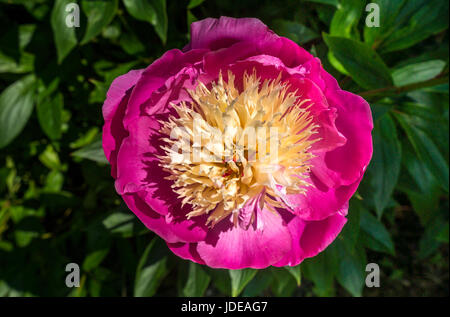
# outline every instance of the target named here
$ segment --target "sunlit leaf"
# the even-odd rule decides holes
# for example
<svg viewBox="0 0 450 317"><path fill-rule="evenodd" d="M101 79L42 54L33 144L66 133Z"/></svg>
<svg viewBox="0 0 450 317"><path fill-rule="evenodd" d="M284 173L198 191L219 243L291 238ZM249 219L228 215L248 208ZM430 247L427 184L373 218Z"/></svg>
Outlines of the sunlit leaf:
<svg viewBox="0 0 450 317"><path fill-rule="evenodd" d="M229 270L229 274L231 279L231 295L234 297L238 296L243 290L246 285L253 279L258 271L253 269L242 269L238 270Z"/></svg>
<svg viewBox="0 0 450 317"><path fill-rule="evenodd" d="M72 153L73 156L75 157L92 160L102 164L107 164L108 162L105 156L102 145L102 140L98 138L94 141L91 144L87 145Z"/></svg>
<svg viewBox="0 0 450 317"><path fill-rule="evenodd" d="M123 0L123 1L128 12L135 18L139 20L148 22L154 26L156 32L160 38L164 45L167 39L167 35L168 19L166 11L166 0L144 0L140 1L128 0ZM199 5L194 3L194 6Z"/></svg>
<svg viewBox="0 0 450 317"><path fill-rule="evenodd" d="M134 296L139 297L143 297L152 296L156 293L157 289L165 276L168 274L167 263L167 257L161 250L162 244L159 238L154 238L149 244L145 250L140 260L137 269L134 290Z"/></svg>
<svg viewBox="0 0 450 317"><path fill-rule="evenodd" d="M331 22L330 29L330 35L332 36L358 39L360 34L355 34L355 28L359 21L364 7L365 5L364 1L358 0L341 0L337 10L336 11Z"/></svg>
<svg viewBox="0 0 450 317"><path fill-rule="evenodd" d="M102 0L82 0L81 5L83 11L87 17L87 25L85 33L83 38L80 44L84 44L88 42L93 38L102 32L102 31L113 19L117 11L118 5L118 0L110 0L106 1Z"/></svg>
<svg viewBox="0 0 450 317"><path fill-rule="evenodd" d="M35 78L33 75L29 75L15 82L6 88L0 95L0 148L2 148L9 144L22 130L25 126L32 112L34 104L34 96L36 87Z"/></svg>
<svg viewBox="0 0 450 317"><path fill-rule="evenodd" d="M198 297L203 295L207 288L211 279L209 275L202 269L200 265L196 264L197 263L189 262L189 268L187 281L183 289L183 296L190 297Z"/></svg>
<svg viewBox="0 0 450 317"><path fill-rule="evenodd" d="M366 210L361 210L361 216L360 221L361 229L367 234L368 238L366 242L368 242L368 247L375 247L377 251L383 251L391 254L395 254L394 245L389 233L381 222L369 212ZM371 245L371 241L373 242Z"/></svg>
<svg viewBox="0 0 450 317"><path fill-rule="evenodd" d="M370 174L372 196L378 217L381 218L383 211L388 204L397 182L400 171L401 161L401 144L398 137L395 124L389 114L385 114L375 125L373 136L373 144L374 148L371 163L368 169L368 174Z"/></svg>
<svg viewBox="0 0 450 317"><path fill-rule="evenodd" d="M397 69L393 69L392 75L395 86L402 86L406 85L425 81L433 78L442 72L446 64L444 61L438 60L432 60L423 62L407 65Z"/></svg>
<svg viewBox="0 0 450 317"><path fill-rule="evenodd" d="M61 63L70 52L74 49L77 44L77 40L74 26L69 28L66 24L66 18L69 13L65 11L66 7L69 3L74 3L70 0L56 0L54 4L51 16L51 24L52 26L54 39L57 51L58 59L58 63Z"/></svg>
<svg viewBox="0 0 450 317"><path fill-rule="evenodd" d="M392 79L389 70L379 55L368 46L365 44L352 39L331 36L324 34L324 39L330 50L334 56L355 81L362 87L368 89L374 89L393 85L392 84Z"/></svg>

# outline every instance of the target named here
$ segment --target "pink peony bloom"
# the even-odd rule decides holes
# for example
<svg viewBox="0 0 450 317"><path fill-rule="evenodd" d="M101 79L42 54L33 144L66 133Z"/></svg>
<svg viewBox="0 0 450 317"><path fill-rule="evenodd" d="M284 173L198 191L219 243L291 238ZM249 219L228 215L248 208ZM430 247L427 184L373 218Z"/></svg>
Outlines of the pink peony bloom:
<svg viewBox="0 0 450 317"><path fill-rule="evenodd" d="M222 17L218 19L210 18L191 24L191 42L182 50L171 49L145 69L131 71L115 79L108 91L104 107L103 148L111 167L116 189L128 206L148 228L164 239L171 250L180 257L216 268L240 269L273 266L294 266L324 250L337 236L345 224L349 200L358 187L372 155L371 131L373 127L370 107L363 98L340 89L335 79L322 68L321 62L289 39L276 35L258 19ZM254 145L242 136L247 128L277 128L277 157L267 157L268 146ZM208 161L200 153L200 159L176 160L178 152L172 146L206 149L213 153L216 160ZM196 132L199 128L209 143L196 144ZM215 140L214 132L223 138Z"/></svg>

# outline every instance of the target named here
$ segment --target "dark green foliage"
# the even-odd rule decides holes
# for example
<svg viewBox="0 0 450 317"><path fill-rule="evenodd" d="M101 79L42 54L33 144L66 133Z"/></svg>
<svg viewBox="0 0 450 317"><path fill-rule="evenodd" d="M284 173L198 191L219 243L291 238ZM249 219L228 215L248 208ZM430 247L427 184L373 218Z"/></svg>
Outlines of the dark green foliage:
<svg viewBox="0 0 450 317"><path fill-rule="evenodd" d="M448 195L449 183L448 0L374 0L380 7L380 28L366 27L366 0L247 0L243 1L95 0L0 0L0 268L0 296L305 296L448 295ZM325 251L296 267L230 271L213 269L185 261L173 255L162 240L147 230L127 208L115 192L113 180L101 147L102 105L107 90L114 78L130 70L145 67L170 48L182 48L189 40L189 24L194 20L222 16L257 17L279 34L290 38L320 58L326 70L335 76L342 88L363 96L371 105L375 126L373 133L374 156L361 185L350 203L348 222L339 236ZM382 288L372 289L365 287L365 265L371 262L379 263ZM81 269L80 288L69 289L65 285L65 265L72 262L78 263ZM77 2L80 7L80 28L66 28L66 3Z"/></svg>

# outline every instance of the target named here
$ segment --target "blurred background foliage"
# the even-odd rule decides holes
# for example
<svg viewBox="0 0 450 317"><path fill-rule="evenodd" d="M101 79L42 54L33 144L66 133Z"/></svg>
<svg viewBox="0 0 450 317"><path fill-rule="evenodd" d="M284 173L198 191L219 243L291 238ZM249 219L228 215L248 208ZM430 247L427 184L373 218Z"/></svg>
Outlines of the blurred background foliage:
<svg viewBox="0 0 450 317"><path fill-rule="evenodd" d="M380 10L380 28L366 27L366 0L247 0L243 1L89 0L0 0L0 296L208 296L227 295L256 296L415 296L448 295L449 181L449 103L448 80L449 67L448 0L377 0ZM163 241L147 230L126 207L115 192L112 179L101 148L102 106L108 88L114 78L132 69L145 67L171 48L182 48L189 40L189 24L194 20L222 16L257 17L279 34L290 38L321 59L325 68L337 78L342 88L361 95L371 103L375 124L373 133L374 155L363 182L350 203L349 221L335 242L322 253L296 267L230 271L210 269L178 258L169 251ZM65 265L72 261L81 266L81 287L72 289L65 287ZM381 288L365 288L365 264L377 262L381 270ZM79 28L67 28L65 6L76 1L81 7Z"/></svg>

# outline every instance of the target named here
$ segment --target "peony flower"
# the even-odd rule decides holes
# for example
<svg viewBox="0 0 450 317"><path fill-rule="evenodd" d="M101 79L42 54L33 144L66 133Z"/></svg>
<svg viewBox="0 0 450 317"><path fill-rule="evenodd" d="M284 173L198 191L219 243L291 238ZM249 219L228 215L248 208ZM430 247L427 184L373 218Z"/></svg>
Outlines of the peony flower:
<svg viewBox="0 0 450 317"><path fill-rule="evenodd" d="M357 189L372 155L371 131L373 127L370 107L363 98L340 89L335 79L323 69L321 62L289 39L278 36L257 19L221 17L194 22L191 27L191 41L183 50L171 49L145 69L131 71L115 79L108 91L104 107L103 148L111 167L116 189L128 206L147 227L165 240L169 248L179 257L216 268L240 269L273 266L294 266L324 250L337 236L345 224L349 200Z"/></svg>

